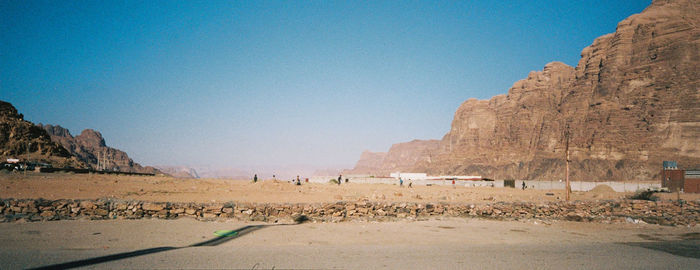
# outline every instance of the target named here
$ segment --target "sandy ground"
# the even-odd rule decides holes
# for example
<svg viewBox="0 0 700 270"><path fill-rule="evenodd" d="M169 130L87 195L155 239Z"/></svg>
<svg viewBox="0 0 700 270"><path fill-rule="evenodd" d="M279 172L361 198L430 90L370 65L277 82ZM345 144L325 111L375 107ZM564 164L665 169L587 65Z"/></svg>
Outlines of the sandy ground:
<svg viewBox="0 0 700 270"><path fill-rule="evenodd" d="M147 268L225 268L258 269L310 268L321 269L458 269L472 268L503 269L697 269L700 265L700 227L666 227L644 224L611 224L529 221L497 221L462 218L440 218L418 221L375 222L353 221L338 223L267 224L227 221L205 222L182 218L175 220L108 220L98 221L78 220L23 223L0 223L0 269L13 269L48 266L120 269ZM101 198L189 202L227 202L314 203L364 199L379 201L406 202L491 203L495 201L556 201L564 198L564 191L525 190L506 188L478 188L434 186L418 186L411 188L380 184L308 184L297 186L284 182L264 181L260 183L210 179L200 180L151 177L57 174L15 174L1 173L0 178L0 198L92 199ZM612 199L630 195L622 193L597 191L573 193L572 199L579 200ZM217 238L213 232L219 230L237 230L237 236ZM685 200L698 200L699 194L679 194ZM677 194L661 194L665 199L676 199Z"/></svg>
<svg viewBox="0 0 700 270"><path fill-rule="evenodd" d="M490 203L496 201L521 201L538 202L563 200L565 195L563 190L525 190L509 188L435 186L416 186L412 188L383 184L343 184L339 186L330 184L318 184L312 183L296 186L289 183L270 180L258 182L212 179L179 179L167 177L124 176L69 174L62 173L50 174L30 173L25 175L17 173L0 173L0 198L86 199L111 198L138 200L180 202L225 202L229 201L263 203L310 203L333 202L340 200L352 201L366 198L372 201L411 202ZM586 200L622 198L630 194L611 192L573 192L572 200ZM700 194L680 194L681 199L692 200L700 199ZM661 198L676 199L677 194L660 194Z"/></svg>
<svg viewBox="0 0 700 270"><path fill-rule="evenodd" d="M385 222L308 223L300 224L265 224L234 222L201 222L190 219L162 220L157 219L89 221L83 220L25 223L0 223L0 264L4 270L54 265L120 269L162 268L313 269L563 269L697 269L700 264L700 228L671 227L643 224L610 224L559 222L548 224L532 221L495 221L472 219L449 218L440 220ZM213 232L222 229L239 230L239 236L218 238Z"/></svg>

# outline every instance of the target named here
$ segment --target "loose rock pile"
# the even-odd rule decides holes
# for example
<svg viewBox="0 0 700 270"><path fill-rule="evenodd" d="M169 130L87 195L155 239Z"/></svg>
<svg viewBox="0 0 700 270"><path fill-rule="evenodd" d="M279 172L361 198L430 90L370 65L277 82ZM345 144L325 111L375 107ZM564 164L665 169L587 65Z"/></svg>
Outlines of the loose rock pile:
<svg viewBox="0 0 700 270"><path fill-rule="evenodd" d="M256 204L231 202L206 204L198 203L182 203L127 201L109 199L85 200L4 199L0 199L0 222L25 221L41 221L85 218L92 219L129 219L152 218L170 219L188 217L203 220L228 219L273 222L293 220L303 215L311 221L334 222L353 220L386 221L401 219L419 219L431 217L474 217L510 220L530 219L547 220L562 220L586 222L642 222L665 225L687 225L694 226L700 222L700 201L661 201L625 200L537 203L518 202L510 203L502 202L482 205L437 203L399 203L360 201L355 202L343 201L319 204Z"/></svg>

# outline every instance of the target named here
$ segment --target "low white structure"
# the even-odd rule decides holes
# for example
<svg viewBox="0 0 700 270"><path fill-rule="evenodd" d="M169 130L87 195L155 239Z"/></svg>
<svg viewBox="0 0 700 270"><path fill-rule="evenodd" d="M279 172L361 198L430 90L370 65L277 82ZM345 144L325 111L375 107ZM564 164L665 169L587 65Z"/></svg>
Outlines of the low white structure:
<svg viewBox="0 0 700 270"><path fill-rule="evenodd" d="M390 176L391 177L398 179L398 178L407 179L426 179L428 178L426 173L408 173L394 172L396 173L391 173Z"/></svg>
<svg viewBox="0 0 700 270"><path fill-rule="evenodd" d="M446 176L434 176L428 177L425 179L436 180L461 180L480 181L484 179L480 176L472 176L454 175L450 175Z"/></svg>
<svg viewBox="0 0 700 270"><path fill-rule="evenodd" d="M405 180L407 179L418 180L465 180L478 181L482 180L482 176L476 176L454 175L428 176L426 173L407 173L395 172L390 174L390 178L391 177L396 179L401 178Z"/></svg>

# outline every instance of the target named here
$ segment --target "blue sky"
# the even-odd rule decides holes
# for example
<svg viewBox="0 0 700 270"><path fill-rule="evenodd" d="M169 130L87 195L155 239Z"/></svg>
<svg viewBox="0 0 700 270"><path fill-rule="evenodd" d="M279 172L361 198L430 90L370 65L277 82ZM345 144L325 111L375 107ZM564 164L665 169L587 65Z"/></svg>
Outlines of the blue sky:
<svg viewBox="0 0 700 270"><path fill-rule="evenodd" d="M126 151L135 161L148 165L207 165L237 167L312 165L321 168L351 168L363 150L387 151L391 144L416 139L440 139L449 129L455 109L467 98L487 99L506 92L514 82L554 60L576 66L582 49L600 35L613 32L619 21L642 10L652 1L568 1L0 1L0 100L10 101L33 123L61 124L75 135L87 127L101 131L109 145Z"/></svg>

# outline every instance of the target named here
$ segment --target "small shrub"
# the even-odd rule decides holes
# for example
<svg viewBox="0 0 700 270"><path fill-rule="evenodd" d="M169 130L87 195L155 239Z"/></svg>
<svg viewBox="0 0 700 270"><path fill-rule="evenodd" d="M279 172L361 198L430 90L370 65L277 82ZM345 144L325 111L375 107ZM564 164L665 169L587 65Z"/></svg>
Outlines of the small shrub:
<svg viewBox="0 0 700 270"><path fill-rule="evenodd" d="M337 179L331 179L330 178L329 183L334 184L338 184L338 183Z"/></svg>
<svg viewBox="0 0 700 270"><path fill-rule="evenodd" d="M307 216L302 214L302 215L295 216L293 219L297 224L300 224L305 222L309 220L309 218Z"/></svg>
<svg viewBox="0 0 700 270"><path fill-rule="evenodd" d="M629 199L640 200L656 201L659 199L658 197L654 195L655 191L649 190L640 190L634 193Z"/></svg>

